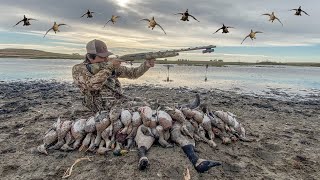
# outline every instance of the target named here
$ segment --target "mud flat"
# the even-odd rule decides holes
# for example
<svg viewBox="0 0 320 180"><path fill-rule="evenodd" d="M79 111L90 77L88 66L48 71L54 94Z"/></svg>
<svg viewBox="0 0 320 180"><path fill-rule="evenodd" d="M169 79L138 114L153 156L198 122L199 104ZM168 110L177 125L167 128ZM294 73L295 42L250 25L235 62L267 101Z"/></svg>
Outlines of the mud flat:
<svg viewBox="0 0 320 180"><path fill-rule="evenodd" d="M158 145L154 145L149 152L150 167L145 171L139 171L137 167L138 158L136 152L129 152L126 156L116 157L110 152L107 156L103 156L75 151L74 152L50 151L48 156L34 152L34 148L42 143L42 137L47 130L56 120L58 116L68 119L85 118L92 114L81 106L81 96L79 90L72 84L49 81L34 81L30 82L0 82L0 179L61 179L64 172L78 157L93 156L91 162L83 161L76 165L72 175L69 179L182 179L185 168L189 167L192 179L320 179L320 95L315 95L307 100L299 99L285 101L261 96L252 96L214 89L210 90L199 89L155 87L144 85L125 87L126 94L143 98L152 104L158 99L158 103L172 104L177 103L185 103L192 99L196 93L200 93L202 99L208 98L211 105L217 110L229 111L237 115L239 121L243 123L249 137L258 138L258 142L237 142L230 145L222 145L220 139L214 140L218 145L218 149L211 149L208 144L198 143L199 157L220 161L223 165L212 169L206 173L200 174L195 171L187 158L179 147L168 149L162 148Z"/></svg>

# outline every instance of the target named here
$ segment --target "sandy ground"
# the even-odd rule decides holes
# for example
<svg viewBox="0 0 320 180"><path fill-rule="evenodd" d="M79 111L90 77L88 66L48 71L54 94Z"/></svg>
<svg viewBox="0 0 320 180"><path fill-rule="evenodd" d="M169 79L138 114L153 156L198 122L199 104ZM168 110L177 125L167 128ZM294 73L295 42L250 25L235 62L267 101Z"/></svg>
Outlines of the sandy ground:
<svg viewBox="0 0 320 180"><path fill-rule="evenodd" d="M137 166L137 152L133 152L121 157L114 156L111 152L106 156L101 156L74 151L75 152L50 151L48 156L34 152L34 148L42 143L42 138L49 127L55 122L57 117L72 119L87 117L91 114L82 107L80 94L77 88L71 84L43 81L30 82L0 83L0 179L61 179L64 172L78 157L93 156L91 162L84 161L76 165L73 173L70 179L182 179L186 167L190 168L191 179L320 179L320 96L313 96L314 100L303 101L297 100L283 101L257 96L241 95L231 92L222 91L213 89L209 91L202 89L192 90L184 88L168 89L141 85L126 87L125 92L132 95L146 98L149 102L153 102L157 99L164 103L185 103L192 99L196 93L201 93L201 98L208 97L213 107L217 110L224 110L232 112L238 116L239 121L243 123L249 138L257 138L259 142L237 142L230 145L222 145L220 139L215 140L218 145L218 149L212 149L206 144L198 143L199 157L220 161L223 165L212 169L206 173L201 174L197 173L179 146L169 149L165 149L155 144L148 153L151 165L146 171L138 171Z"/></svg>

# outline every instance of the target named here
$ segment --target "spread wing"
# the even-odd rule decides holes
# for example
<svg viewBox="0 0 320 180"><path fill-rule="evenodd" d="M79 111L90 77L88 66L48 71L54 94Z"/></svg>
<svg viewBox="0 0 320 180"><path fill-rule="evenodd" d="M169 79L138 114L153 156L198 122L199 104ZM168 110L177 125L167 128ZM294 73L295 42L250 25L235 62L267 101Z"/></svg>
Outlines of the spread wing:
<svg viewBox="0 0 320 180"><path fill-rule="evenodd" d="M36 20L37 22L37 19L32 18L28 18L28 20Z"/></svg>
<svg viewBox="0 0 320 180"><path fill-rule="evenodd" d="M48 29L43 38L47 35L48 32L54 28L50 28L49 30Z"/></svg>
<svg viewBox="0 0 320 180"><path fill-rule="evenodd" d="M288 11L294 11L292 10L296 11L299 9L292 9Z"/></svg>
<svg viewBox="0 0 320 180"><path fill-rule="evenodd" d="M266 14L261 14L264 15L271 16L271 14L265 13Z"/></svg>
<svg viewBox="0 0 320 180"><path fill-rule="evenodd" d="M86 13L82 15L81 18L85 16L87 13Z"/></svg>
<svg viewBox="0 0 320 180"><path fill-rule="evenodd" d="M235 28L233 27L227 26L226 28Z"/></svg>
<svg viewBox="0 0 320 180"><path fill-rule="evenodd" d="M112 20L108 20L104 26L105 27L108 23L109 22Z"/></svg>
<svg viewBox="0 0 320 180"><path fill-rule="evenodd" d="M58 25L59 27L64 25L68 25L63 23Z"/></svg>
<svg viewBox="0 0 320 180"><path fill-rule="evenodd" d="M120 16L115 16L115 18L120 18Z"/></svg>
<svg viewBox="0 0 320 180"><path fill-rule="evenodd" d="M179 15L177 14L183 15L185 13L177 13L173 15Z"/></svg>
<svg viewBox="0 0 320 180"><path fill-rule="evenodd" d="M279 18L275 18L282 24L283 27L283 24L280 20Z"/></svg>
<svg viewBox="0 0 320 180"><path fill-rule="evenodd" d="M156 25L157 25L162 29L165 34L166 34L166 33L162 27L157 23Z"/></svg>
<svg viewBox="0 0 320 180"><path fill-rule="evenodd" d="M264 33L260 31L255 31L255 35L257 33Z"/></svg>
<svg viewBox="0 0 320 180"><path fill-rule="evenodd" d="M223 28L219 28L216 32L212 33L214 34L218 32L218 31L222 29Z"/></svg>
<svg viewBox="0 0 320 180"><path fill-rule="evenodd" d="M302 13L303 11L306 15L311 16L309 14L302 10Z"/></svg>
<svg viewBox="0 0 320 180"><path fill-rule="evenodd" d="M13 26L14 27L23 21L22 19L21 21L20 21Z"/></svg>
<svg viewBox="0 0 320 180"><path fill-rule="evenodd" d="M189 16L190 16L197 21L199 22L201 22L194 17L194 16L189 14Z"/></svg>
<svg viewBox="0 0 320 180"><path fill-rule="evenodd" d="M148 19L142 19L139 21L144 21L142 20L150 22L150 20Z"/></svg>
<svg viewBox="0 0 320 180"><path fill-rule="evenodd" d="M250 36L248 34L243 40L241 43L242 44L246 39L247 38Z"/></svg>

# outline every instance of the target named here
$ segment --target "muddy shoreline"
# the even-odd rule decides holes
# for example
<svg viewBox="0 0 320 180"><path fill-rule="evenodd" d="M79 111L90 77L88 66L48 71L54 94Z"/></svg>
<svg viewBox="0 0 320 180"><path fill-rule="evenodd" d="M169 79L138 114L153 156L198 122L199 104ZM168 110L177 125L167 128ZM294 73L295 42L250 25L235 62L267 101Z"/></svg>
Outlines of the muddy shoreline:
<svg viewBox="0 0 320 180"><path fill-rule="evenodd" d="M176 146L171 149L165 149L157 145L153 146L148 154L151 165L147 170L142 172L137 169L137 152L130 152L126 156L116 157L111 152L105 157L89 153L50 151L48 157L34 152L34 148L42 143L42 138L47 129L55 122L58 115L63 118L74 119L91 115L81 104L81 96L79 90L73 84L50 81L19 82L0 82L0 165L1 179L61 179L64 172L78 157L92 156L92 162L82 162L76 165L73 175L69 179L157 179L182 179L185 168L189 167L192 179L320 179L319 167L320 163L320 96L315 96L307 100L296 99L283 101L275 98L266 98L262 96L237 94L229 91L180 88L166 88L143 85L134 85L124 88L126 93L136 97L140 97L152 104L158 99L158 103L172 104L177 103L182 104L192 99L196 93L200 93L201 99L208 98L211 106L218 110L230 111L238 116L239 121L243 123L249 137L258 138L259 142L237 142L230 145L222 145L220 139L214 140L218 145L218 149L211 149L208 144L201 143L197 144L200 157L219 161L224 165L212 169L206 173L200 174L195 171L189 161L180 148Z"/></svg>

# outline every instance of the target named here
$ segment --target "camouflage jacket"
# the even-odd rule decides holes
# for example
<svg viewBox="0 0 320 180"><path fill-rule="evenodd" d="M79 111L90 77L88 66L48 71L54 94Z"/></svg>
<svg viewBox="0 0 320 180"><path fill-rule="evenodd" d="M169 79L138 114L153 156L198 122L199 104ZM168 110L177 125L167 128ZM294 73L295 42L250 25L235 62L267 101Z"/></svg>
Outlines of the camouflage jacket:
<svg viewBox="0 0 320 180"><path fill-rule="evenodd" d="M122 89L121 84L118 78L124 78L135 79L141 76L149 69L144 61L140 66L135 68L131 68L123 66L116 68L111 64L107 65L95 74L90 73L86 66L86 63L81 63L74 66L72 70L72 74L74 82L80 89L84 97L84 102L83 104L94 112L99 111L104 109L106 98L110 98L119 99L122 97L123 90Z"/></svg>

